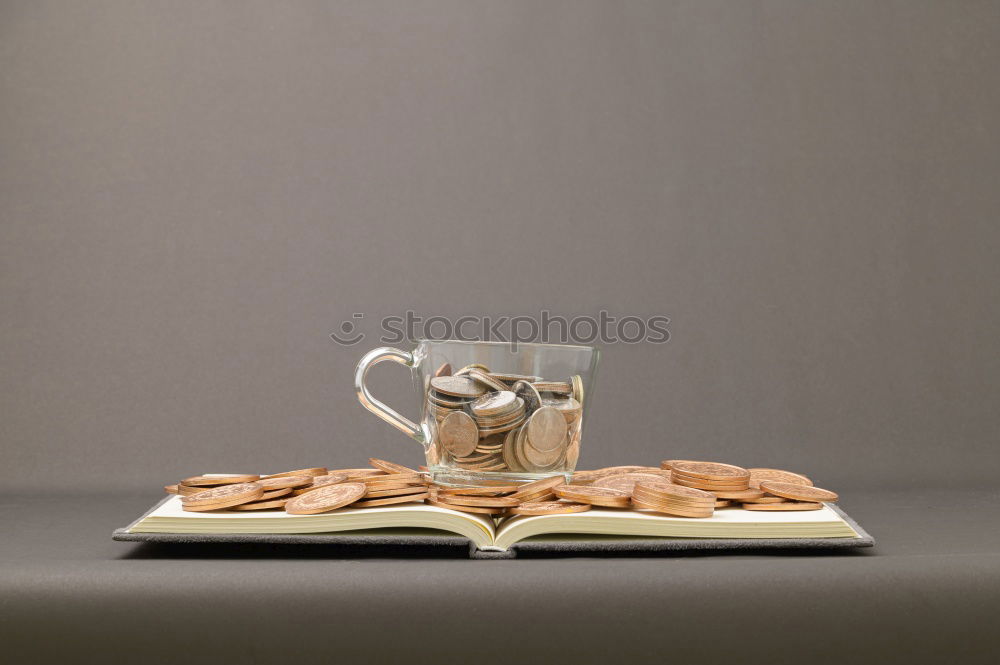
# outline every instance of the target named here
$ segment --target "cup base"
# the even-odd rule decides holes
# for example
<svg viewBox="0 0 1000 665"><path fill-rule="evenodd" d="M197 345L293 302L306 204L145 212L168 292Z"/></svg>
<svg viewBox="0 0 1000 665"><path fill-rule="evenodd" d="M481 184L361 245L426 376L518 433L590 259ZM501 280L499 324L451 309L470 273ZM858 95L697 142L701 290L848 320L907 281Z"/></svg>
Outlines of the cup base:
<svg viewBox="0 0 1000 665"><path fill-rule="evenodd" d="M568 483L573 472L560 471L537 473L497 472L477 472L438 466L433 466L429 468L432 481L438 485L459 487L466 486L482 487L512 485L518 485L553 476L563 475Z"/></svg>

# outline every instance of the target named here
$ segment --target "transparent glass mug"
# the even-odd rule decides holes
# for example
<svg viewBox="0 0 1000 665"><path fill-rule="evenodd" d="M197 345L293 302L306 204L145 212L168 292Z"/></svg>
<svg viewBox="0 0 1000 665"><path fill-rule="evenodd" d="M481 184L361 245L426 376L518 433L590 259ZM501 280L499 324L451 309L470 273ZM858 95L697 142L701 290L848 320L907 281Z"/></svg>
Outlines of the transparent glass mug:
<svg viewBox="0 0 1000 665"><path fill-rule="evenodd" d="M527 343L444 341L420 340L412 353L387 346L372 350L361 359L355 373L355 386L360 404L422 445L434 481L443 484L494 485L529 481L557 474L572 475L578 460L583 429L595 379L600 352L594 347ZM369 368L382 361L394 361L410 368L420 420L417 424L372 396L365 383Z"/></svg>

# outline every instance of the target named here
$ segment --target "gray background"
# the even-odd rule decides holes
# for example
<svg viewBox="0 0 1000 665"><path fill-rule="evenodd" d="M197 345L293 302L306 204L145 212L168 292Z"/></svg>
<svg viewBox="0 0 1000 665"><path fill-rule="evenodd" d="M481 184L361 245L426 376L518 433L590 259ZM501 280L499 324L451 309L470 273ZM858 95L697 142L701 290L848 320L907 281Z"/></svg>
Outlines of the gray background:
<svg viewBox="0 0 1000 665"><path fill-rule="evenodd" d="M96 3L2 2L0 18L0 486L150 487L203 470L272 470L318 464L352 467L375 455L417 464L419 448L359 407L350 384L354 363L375 341L375 320L411 309L421 315L612 314L669 315L672 338L666 345L607 346L584 443L581 467L693 457L799 468L838 490L867 485L974 484L995 480L997 446L1000 196L1000 4L993 2L461 2L244 2ZM364 312L368 341L340 348L327 336L354 312ZM378 370L374 388L391 403L404 395L403 369Z"/></svg>

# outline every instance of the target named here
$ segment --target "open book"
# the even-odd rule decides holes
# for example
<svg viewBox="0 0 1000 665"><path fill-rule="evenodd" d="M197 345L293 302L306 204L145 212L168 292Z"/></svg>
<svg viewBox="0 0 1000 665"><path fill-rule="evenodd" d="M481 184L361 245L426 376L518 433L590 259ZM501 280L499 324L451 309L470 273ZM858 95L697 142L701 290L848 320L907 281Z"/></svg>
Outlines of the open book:
<svg viewBox="0 0 1000 665"><path fill-rule="evenodd" d="M517 543L566 540L565 534L576 534L581 537L627 537L635 539L725 539L781 542L783 547L796 539L809 540L815 547L817 540L830 539L830 546L836 546L836 539L851 539L853 546L871 545L870 538L839 511L827 504L820 510L797 512L753 512L736 509L716 511L712 517L696 519L669 516L643 512L595 508L587 512L538 516L515 516L496 520L487 516L467 513L416 503L357 509L348 508L325 514L307 515L289 515L282 511L249 513L231 512L198 513L182 511L180 496L171 496L146 515L115 535L119 540L144 540L140 537L119 537L127 534L252 535L299 534L330 534L357 531L384 530L387 535L409 529L427 529L461 536L472 542L479 551L504 552Z"/></svg>

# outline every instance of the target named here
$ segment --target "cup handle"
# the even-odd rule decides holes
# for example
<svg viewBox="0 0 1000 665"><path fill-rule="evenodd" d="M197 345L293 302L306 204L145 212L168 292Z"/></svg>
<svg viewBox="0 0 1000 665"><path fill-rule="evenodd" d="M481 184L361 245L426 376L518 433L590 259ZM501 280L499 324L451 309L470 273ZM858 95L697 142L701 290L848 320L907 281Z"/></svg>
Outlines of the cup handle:
<svg viewBox="0 0 1000 665"><path fill-rule="evenodd" d="M362 405L377 416L395 427L423 445L426 439L420 427L379 400L372 396L367 387L366 382L367 373L372 366L384 361L391 361L399 363L411 368L416 365L414 354L391 347L380 347L369 352L359 361L355 374L355 387L358 398Z"/></svg>

